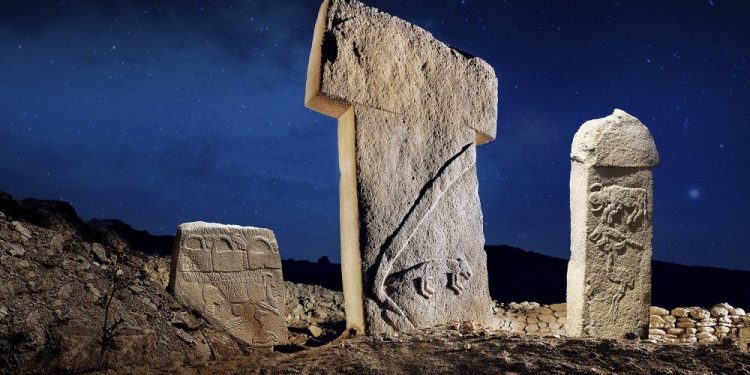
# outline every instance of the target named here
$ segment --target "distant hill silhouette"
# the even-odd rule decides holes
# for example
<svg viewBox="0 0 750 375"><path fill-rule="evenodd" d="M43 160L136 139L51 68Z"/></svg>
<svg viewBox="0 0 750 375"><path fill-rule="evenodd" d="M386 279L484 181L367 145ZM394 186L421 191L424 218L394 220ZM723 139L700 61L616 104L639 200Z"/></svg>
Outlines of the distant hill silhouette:
<svg viewBox="0 0 750 375"><path fill-rule="evenodd" d="M557 258L504 245L486 245L490 294L492 298L502 302L532 301L549 304L565 302L566 286L567 259ZM652 264L652 304L669 308L680 306L700 306L709 307L716 303L727 302L735 306L750 308L750 272L698 266L688 266L654 260ZM339 263L315 262L304 260L283 259L282 263L284 279L297 283L319 285L334 290L343 290ZM128 225L115 220L92 220L87 223L96 229L107 229L123 233L120 237L129 239L132 249L145 253L164 256L170 255L174 236L153 236L144 231L136 231Z"/></svg>
<svg viewBox="0 0 750 375"><path fill-rule="evenodd" d="M109 219L104 220L98 219L94 219L87 222L88 226L93 229L100 231L112 231L118 233L119 237L126 242L130 249L143 253L164 256L171 255L172 248L175 237L170 235L165 235L155 236L146 231L136 230L129 225L119 220Z"/></svg>
<svg viewBox="0 0 750 375"><path fill-rule="evenodd" d="M492 298L502 302L512 302L533 301L547 304L565 302L567 260L561 259L523 250L515 247L502 246L486 246L490 294Z"/></svg>
<svg viewBox="0 0 750 375"><path fill-rule="evenodd" d="M544 255L509 246L487 246L489 282L490 293L494 299L504 302L536 301L542 303L556 303L565 301L567 260ZM741 271L699 266L688 266L654 260L652 264L652 304L668 308L680 306L698 306L709 307L716 303L727 302L734 306L750 308L750 271Z"/></svg>
<svg viewBox="0 0 750 375"><path fill-rule="evenodd" d="M499 245L501 246L486 246L488 265L489 287L492 298L502 302L534 301L547 304L565 302L567 260L527 251L515 247ZM699 306L708 307L721 302L727 302L734 306L750 308L750 271L741 271L699 266L688 266L654 260L652 264L652 304L668 308L680 306ZM300 283L321 285L334 290L341 290L340 264L331 263L323 264L305 261L283 260L284 279Z"/></svg>
<svg viewBox="0 0 750 375"><path fill-rule="evenodd" d="M566 291L567 259L553 257L508 246L486 246L488 265L489 287L492 298L502 302L512 302L531 301L550 304L564 302ZM739 307L750 308L750 271L741 271L699 266L688 266L654 260L652 264L652 304L668 308L680 306L698 306L709 307L717 303L726 302ZM335 290L341 290L340 265L335 263L318 263L306 261L283 260L283 270L285 280L301 283L320 285Z"/></svg>
<svg viewBox="0 0 750 375"><path fill-rule="evenodd" d="M489 245L485 247L487 252L490 295L495 299L502 302L536 301L542 303L557 303L565 301L567 260L536 253L505 245L495 246ZM679 306L700 306L709 307L714 304L724 302L750 310L750 271L742 271L700 266L688 266L654 260L652 266L652 304L668 308ZM9 216L23 217L30 222L46 226L53 225L56 219L62 219L79 228L82 236L95 238L96 233L116 232L132 250L146 254L166 256L171 254L174 237L169 235L155 236L145 231L137 230L118 220L91 220L85 223L79 218L73 207L66 202L34 199L14 200L10 195L0 192L0 210ZM342 290L342 284L339 264L327 262L327 258L317 262L287 259L282 261L284 279L292 282L319 285L334 290Z"/></svg>
<svg viewBox="0 0 750 375"><path fill-rule="evenodd" d="M313 262L302 260L284 259L282 262L282 270L284 279L291 282L323 286L329 289L338 291L342 291L342 281L340 264L323 262Z"/></svg>

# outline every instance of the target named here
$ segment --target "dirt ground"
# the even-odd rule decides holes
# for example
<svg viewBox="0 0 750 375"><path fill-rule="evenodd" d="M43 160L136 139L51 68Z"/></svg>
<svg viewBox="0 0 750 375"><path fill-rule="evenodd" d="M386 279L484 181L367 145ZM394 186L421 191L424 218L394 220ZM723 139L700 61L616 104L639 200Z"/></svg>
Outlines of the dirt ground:
<svg viewBox="0 0 750 375"><path fill-rule="evenodd" d="M731 342L716 344L655 344L641 341L578 339L478 333L462 334L456 330L444 329L390 338L368 337L340 337L322 346L308 348L280 347L273 353L254 353L249 356L199 365L173 368L166 371L175 373L198 374L387 374L503 374L750 374L750 355L743 353ZM129 369L124 372L135 374L149 371L143 369Z"/></svg>

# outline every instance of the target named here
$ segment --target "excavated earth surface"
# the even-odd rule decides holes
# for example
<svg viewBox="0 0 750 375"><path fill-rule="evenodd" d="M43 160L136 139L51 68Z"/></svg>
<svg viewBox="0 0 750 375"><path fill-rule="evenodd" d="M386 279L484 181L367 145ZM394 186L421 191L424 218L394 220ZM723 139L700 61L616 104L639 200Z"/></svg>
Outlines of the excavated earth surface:
<svg viewBox="0 0 750 375"><path fill-rule="evenodd" d="M253 350L214 329L198 315L184 308L165 291L169 269L169 257L147 256L149 241L143 241L146 235L118 222L98 221L82 222L71 206L63 202L28 200L19 202L0 192L0 374L54 373L182 373L195 374L310 373L314 374L345 373L371 374L378 373L574 373L593 374L616 373L657 374L750 373L750 357L730 341L714 344L656 344L644 341L577 339L513 335L503 332L485 330L465 323L390 337L353 337L345 332L341 293L316 286L286 283L289 344L276 348L274 352Z"/></svg>
<svg viewBox="0 0 750 375"><path fill-rule="evenodd" d="M657 344L611 340L589 340L508 335L478 335L446 330L441 332L420 333L391 339L361 337L353 339L342 339L322 347L291 354L276 353L269 358L247 357L231 363L213 363L190 369L190 373L203 374L221 373L234 374L257 373L299 373L322 374L333 373L370 374L450 373L495 374L499 373L538 374L698 374L715 373L719 374L750 373L750 358L732 344L721 345Z"/></svg>

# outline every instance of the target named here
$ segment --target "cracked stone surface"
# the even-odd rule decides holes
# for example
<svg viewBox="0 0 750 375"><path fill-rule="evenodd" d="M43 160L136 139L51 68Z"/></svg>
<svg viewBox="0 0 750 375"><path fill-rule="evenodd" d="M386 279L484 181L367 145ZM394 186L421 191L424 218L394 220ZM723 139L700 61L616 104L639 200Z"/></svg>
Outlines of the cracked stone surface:
<svg viewBox="0 0 750 375"><path fill-rule="evenodd" d="M380 332L430 326L439 323L470 320L486 324L491 313L487 307L489 298L481 208L477 191L476 148L473 142L473 131L439 124L423 123L367 107L355 110L357 137L358 192L362 206L360 219L364 234L362 252L365 292L365 314L369 331Z"/></svg>
<svg viewBox="0 0 750 375"><path fill-rule="evenodd" d="M332 0L323 2L316 26L308 73L306 106L339 119L339 159L341 171L341 195L342 268L347 325L373 334L403 331L456 321L470 321L484 325L491 325L484 239L476 169L476 144L495 139L497 113L497 80L491 67L485 62L435 40L429 32L355 1Z"/></svg>
<svg viewBox="0 0 750 375"><path fill-rule="evenodd" d="M606 338L620 338L631 332L643 338L648 337L651 281L653 191L652 169L659 161L655 145L649 131L639 120L623 111L616 109L612 115L584 123L574 137L571 154L570 200L571 218L571 258L569 262L567 280L568 334L572 336L588 336Z"/></svg>
<svg viewBox="0 0 750 375"><path fill-rule="evenodd" d="M287 343L287 328L285 320L285 295L278 246L272 231L268 229L198 222L179 225L173 253L169 288L178 300L198 312L213 324L251 346L265 347Z"/></svg>

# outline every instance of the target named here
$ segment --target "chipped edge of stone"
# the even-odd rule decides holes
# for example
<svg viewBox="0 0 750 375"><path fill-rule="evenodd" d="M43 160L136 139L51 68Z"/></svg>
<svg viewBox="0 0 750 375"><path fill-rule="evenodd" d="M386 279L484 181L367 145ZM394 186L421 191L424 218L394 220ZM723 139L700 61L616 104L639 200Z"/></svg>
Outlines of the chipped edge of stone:
<svg viewBox="0 0 750 375"><path fill-rule="evenodd" d="M256 230L260 230L271 231L270 229L250 226L243 226L231 224L211 223L213 222L194 221L196 222L189 222L180 224L179 227L180 230L189 231L203 229L233 229Z"/></svg>

